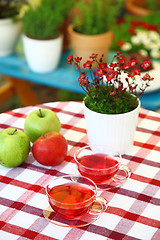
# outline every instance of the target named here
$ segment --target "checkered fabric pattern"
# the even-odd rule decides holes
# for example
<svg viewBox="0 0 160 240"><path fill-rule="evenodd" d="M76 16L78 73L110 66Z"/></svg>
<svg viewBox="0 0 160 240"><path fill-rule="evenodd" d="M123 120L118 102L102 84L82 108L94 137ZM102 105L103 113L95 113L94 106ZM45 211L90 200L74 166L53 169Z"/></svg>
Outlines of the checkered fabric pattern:
<svg viewBox="0 0 160 240"><path fill-rule="evenodd" d="M143 109L140 110L139 119L132 150L127 154L123 155L123 163L128 165L132 172L131 177L119 188L101 192L101 196L105 197L108 201L108 207L98 220L87 226L80 228L70 228L57 226L47 221L43 216L43 209L48 205L47 198L45 194L45 187L51 178L60 174L79 174L73 159L73 155L76 150L81 147L87 145L87 137L84 117L83 112L83 104L80 102L56 102L21 108L6 113L0 114L0 130L10 127L14 127L23 130L26 116L32 111L40 107L52 109L59 116L62 126L61 132L68 141L68 154L64 162L57 166L53 167L44 166L35 161L31 152L25 163L18 167L14 168L7 168L0 166L0 240L22 240L26 239L43 240L108 240L112 239L119 240L151 240L160 240L160 170L160 114Z"/></svg>

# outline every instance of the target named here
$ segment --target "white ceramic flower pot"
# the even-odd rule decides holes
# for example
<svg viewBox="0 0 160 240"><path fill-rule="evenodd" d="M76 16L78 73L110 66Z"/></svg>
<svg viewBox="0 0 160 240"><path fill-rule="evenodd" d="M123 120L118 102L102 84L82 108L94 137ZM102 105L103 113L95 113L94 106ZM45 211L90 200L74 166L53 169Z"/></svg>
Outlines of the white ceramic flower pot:
<svg viewBox="0 0 160 240"><path fill-rule="evenodd" d="M58 38L46 40L42 40L34 39L30 38L25 35L24 34L22 38L23 42L24 52L26 59L27 62L31 70L38 73L45 73L50 72L56 69L59 63L62 51L63 37L61 34Z"/></svg>
<svg viewBox="0 0 160 240"><path fill-rule="evenodd" d="M136 128L138 117L139 110L140 106L140 100L137 107L137 108L127 113L119 114L103 114L92 111L85 106L85 103L84 106L84 111L86 123L87 132L89 145L93 151L101 153L117 153L124 154L128 152L131 148L133 145L134 136Z"/></svg>
<svg viewBox="0 0 160 240"><path fill-rule="evenodd" d="M20 21L13 22L13 20L9 18L5 19L0 19L0 57L7 56L13 53L15 49L17 42L21 32L22 26L22 22Z"/></svg>

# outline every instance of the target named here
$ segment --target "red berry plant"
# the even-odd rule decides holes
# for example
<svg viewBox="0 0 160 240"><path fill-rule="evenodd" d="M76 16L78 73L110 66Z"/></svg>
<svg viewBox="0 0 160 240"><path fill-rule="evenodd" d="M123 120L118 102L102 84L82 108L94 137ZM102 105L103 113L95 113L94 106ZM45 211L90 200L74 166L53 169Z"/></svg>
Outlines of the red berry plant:
<svg viewBox="0 0 160 240"><path fill-rule="evenodd" d="M83 68L80 65L82 57L73 57L73 55L67 57L67 64L73 64L79 72L79 76L78 80L79 84L86 93L84 100L85 105L90 109L94 111L102 113L115 114L123 113L131 111L138 106L138 98L141 98L146 88L150 86L150 83L153 79L147 71L141 77L141 70L135 66L137 65L137 59L132 59L131 61L127 62L125 57L121 53L121 52L117 50L111 63L109 64L103 61L103 55L99 60L97 54L93 54L90 56L88 61L84 63ZM144 61L141 67L146 70L150 67L150 61ZM137 84L137 76L140 80ZM97 68L94 67L96 63Z"/></svg>

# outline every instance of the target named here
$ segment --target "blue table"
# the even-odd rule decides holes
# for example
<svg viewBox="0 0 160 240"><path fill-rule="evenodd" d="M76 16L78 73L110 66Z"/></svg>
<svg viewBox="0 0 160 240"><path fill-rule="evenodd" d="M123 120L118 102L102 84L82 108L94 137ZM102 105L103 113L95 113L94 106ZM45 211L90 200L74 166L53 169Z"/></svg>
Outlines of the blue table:
<svg viewBox="0 0 160 240"><path fill-rule="evenodd" d="M18 53L5 57L1 57L0 60L0 73L3 75L10 76L13 78L23 80L56 88L63 89L79 93L84 93L78 83L78 76L79 76L78 72L73 66L69 65L66 64L66 59L69 54L70 56L70 52L66 52L62 54L62 55L60 63L57 69L54 71L50 73L46 74L38 74L31 71L28 66L25 60L24 55L23 53ZM146 93L143 96L141 103L143 107L150 110L154 110L154 111L160 108L160 89L157 90L157 91ZM108 59L110 59L113 54L112 52L108 54Z"/></svg>

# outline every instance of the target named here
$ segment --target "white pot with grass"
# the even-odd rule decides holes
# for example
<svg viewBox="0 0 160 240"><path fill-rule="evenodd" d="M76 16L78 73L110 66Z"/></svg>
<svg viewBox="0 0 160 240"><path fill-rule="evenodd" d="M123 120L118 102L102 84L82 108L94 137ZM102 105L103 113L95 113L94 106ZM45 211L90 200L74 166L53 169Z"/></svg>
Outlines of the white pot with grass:
<svg viewBox="0 0 160 240"><path fill-rule="evenodd" d="M9 18L5 18L7 19L0 19L0 57L8 56L9 55L13 53L14 53L16 45L18 41L22 28L22 22L17 20L18 21L13 21L13 19Z"/></svg>
<svg viewBox="0 0 160 240"><path fill-rule="evenodd" d="M44 40L36 39L31 38L25 35L21 36L23 37L23 45L25 57L30 69L35 72L40 73L47 73L52 71L56 69L58 66L62 52L63 40L63 36L61 33L57 38Z"/></svg>

